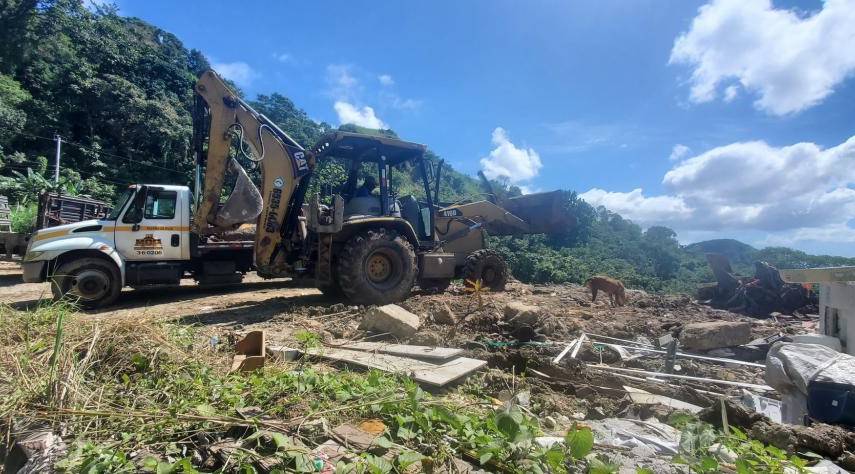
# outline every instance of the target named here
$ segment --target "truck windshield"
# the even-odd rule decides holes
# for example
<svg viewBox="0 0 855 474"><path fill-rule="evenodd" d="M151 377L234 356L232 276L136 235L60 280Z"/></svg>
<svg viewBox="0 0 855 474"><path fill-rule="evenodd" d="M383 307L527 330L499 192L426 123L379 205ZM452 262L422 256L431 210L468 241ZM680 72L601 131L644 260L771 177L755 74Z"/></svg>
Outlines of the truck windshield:
<svg viewBox="0 0 855 474"><path fill-rule="evenodd" d="M111 212L106 218L106 220L117 220L119 215L124 207L134 194L135 190L134 188L127 188L123 193L115 202Z"/></svg>

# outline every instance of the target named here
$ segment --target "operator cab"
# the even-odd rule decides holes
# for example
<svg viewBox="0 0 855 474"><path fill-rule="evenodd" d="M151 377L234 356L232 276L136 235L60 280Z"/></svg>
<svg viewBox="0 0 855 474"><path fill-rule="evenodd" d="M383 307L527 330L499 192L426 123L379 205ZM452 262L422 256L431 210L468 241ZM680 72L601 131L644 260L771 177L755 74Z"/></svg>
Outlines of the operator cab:
<svg viewBox="0 0 855 474"><path fill-rule="evenodd" d="M401 218L410 223L420 241L431 241L433 237L432 230L434 226L432 209L434 205L430 190L429 174L430 166L424 156L426 146L391 138L350 132L336 131L323 137L314 152L320 163L325 157L339 159L346 172L346 180L335 190L345 200L344 213L345 223L373 217L388 217ZM397 190L392 189L390 175L393 169L410 174L413 166L421 178L424 189L424 196L403 195L397 196Z"/></svg>

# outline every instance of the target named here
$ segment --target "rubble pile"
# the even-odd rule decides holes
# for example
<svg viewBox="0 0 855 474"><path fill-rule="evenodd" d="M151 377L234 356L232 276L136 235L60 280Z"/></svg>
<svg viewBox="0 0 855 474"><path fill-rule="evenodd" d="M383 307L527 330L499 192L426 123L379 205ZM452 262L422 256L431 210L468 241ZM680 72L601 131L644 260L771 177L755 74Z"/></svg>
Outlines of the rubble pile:
<svg viewBox="0 0 855 474"><path fill-rule="evenodd" d="M793 314L798 311L803 314L816 312L817 297L810 286L784 282L776 268L765 262L755 262L754 277L740 277L735 274L727 257L719 254L707 254L706 258L717 280L716 284L703 285L698 290L698 299L714 307L759 317L767 317L775 313Z"/></svg>

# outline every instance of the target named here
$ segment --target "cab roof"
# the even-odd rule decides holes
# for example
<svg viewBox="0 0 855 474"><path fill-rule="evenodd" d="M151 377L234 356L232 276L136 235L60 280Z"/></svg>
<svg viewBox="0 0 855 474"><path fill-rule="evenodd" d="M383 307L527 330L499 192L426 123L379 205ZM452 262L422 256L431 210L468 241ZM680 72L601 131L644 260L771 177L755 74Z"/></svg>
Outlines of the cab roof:
<svg viewBox="0 0 855 474"><path fill-rule="evenodd" d="M394 166L404 162L411 161L421 158L426 150L426 146L424 145L392 138L351 132L337 131L324 135L319 141L314 150L317 158L328 157L334 157L344 159L362 161L380 162L382 156L389 165Z"/></svg>

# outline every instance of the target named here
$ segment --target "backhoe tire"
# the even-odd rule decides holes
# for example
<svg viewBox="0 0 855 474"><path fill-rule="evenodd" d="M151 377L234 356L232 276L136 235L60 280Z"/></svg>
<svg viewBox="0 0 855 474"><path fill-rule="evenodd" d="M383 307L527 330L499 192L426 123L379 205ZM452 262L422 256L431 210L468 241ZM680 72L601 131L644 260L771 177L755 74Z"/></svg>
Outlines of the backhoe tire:
<svg viewBox="0 0 855 474"><path fill-rule="evenodd" d="M121 278L118 268L111 262L98 258L81 258L61 264L55 271L50 279L53 296L56 301L65 299L76 303L86 309L95 309L110 305L117 299L121 291Z"/></svg>
<svg viewBox="0 0 855 474"><path fill-rule="evenodd" d="M386 304L403 300L410 294L418 271L415 251L410 243L394 231L382 228L367 231L355 235L347 242L338 258L338 281L342 291L347 298L357 304Z"/></svg>
<svg viewBox="0 0 855 474"><path fill-rule="evenodd" d="M343 293L341 288L337 280L334 277L333 280L330 284L326 285L318 285L317 288L324 296L333 299L338 299L342 297Z"/></svg>
<svg viewBox="0 0 855 474"><path fill-rule="evenodd" d="M467 256L462 274L465 284L469 287L480 279L482 287L488 288L492 291L503 291L507 282L509 272L506 263L499 253L490 249L480 249Z"/></svg>
<svg viewBox="0 0 855 474"><path fill-rule="evenodd" d="M450 285L452 281L451 279L423 279L418 282L418 285L422 291L434 293L440 293L446 291Z"/></svg>

